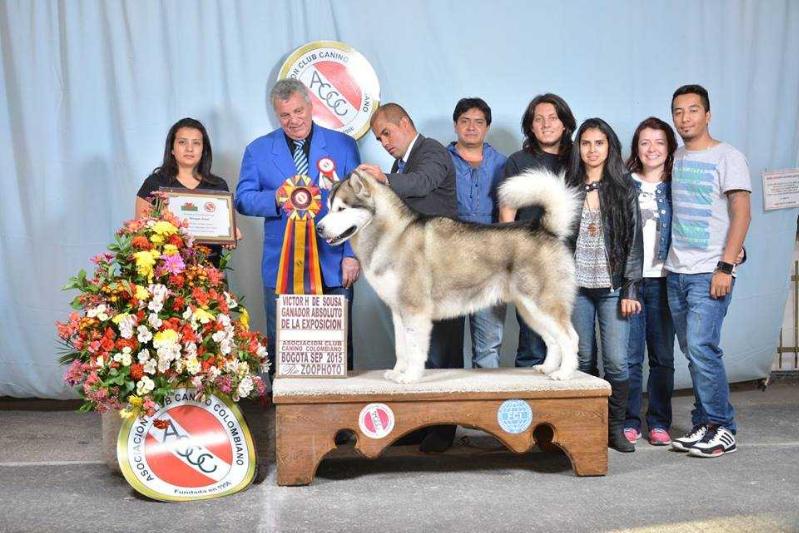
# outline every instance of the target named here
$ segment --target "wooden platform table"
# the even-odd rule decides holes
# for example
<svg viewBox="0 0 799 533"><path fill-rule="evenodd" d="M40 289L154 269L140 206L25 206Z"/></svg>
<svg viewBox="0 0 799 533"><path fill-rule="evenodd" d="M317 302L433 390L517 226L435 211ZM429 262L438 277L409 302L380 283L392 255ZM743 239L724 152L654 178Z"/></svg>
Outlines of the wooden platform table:
<svg viewBox="0 0 799 533"><path fill-rule="evenodd" d="M419 383L407 385L396 384L383 378L383 371L355 371L347 379L276 378L273 387L273 401L276 406L276 456L278 485L310 485L319 464L326 454L335 448L334 436L341 430L351 430L356 436L355 450L367 458L377 458L385 448L404 435L422 427L440 424L454 424L482 430L493 435L512 451L523 454L536 444L533 433L536 427L543 424L552 428L552 442L566 452L577 476L605 475L607 471L607 398L611 393L607 381L581 373L570 381L554 381L529 369L501 368L497 369L453 369L427 370Z"/></svg>

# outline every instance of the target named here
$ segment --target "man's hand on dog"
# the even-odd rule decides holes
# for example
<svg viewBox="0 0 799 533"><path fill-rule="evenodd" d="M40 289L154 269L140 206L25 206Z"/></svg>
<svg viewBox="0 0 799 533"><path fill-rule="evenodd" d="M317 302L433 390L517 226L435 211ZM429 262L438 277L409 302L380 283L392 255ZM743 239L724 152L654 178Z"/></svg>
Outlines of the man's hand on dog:
<svg viewBox="0 0 799 533"><path fill-rule="evenodd" d="M377 165L364 163L356 167L356 171L360 171L365 172L370 175L381 183L388 184L388 180L386 176L381 169Z"/></svg>

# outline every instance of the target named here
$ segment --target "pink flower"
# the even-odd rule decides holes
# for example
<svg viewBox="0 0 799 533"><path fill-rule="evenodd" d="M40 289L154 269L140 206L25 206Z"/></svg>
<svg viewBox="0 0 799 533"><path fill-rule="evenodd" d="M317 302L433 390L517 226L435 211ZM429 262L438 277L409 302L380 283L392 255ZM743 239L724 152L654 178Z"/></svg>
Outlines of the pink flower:
<svg viewBox="0 0 799 533"><path fill-rule="evenodd" d="M83 366L80 360L76 359L72 363L68 368L65 374L64 378L65 382L71 386L74 386L78 384L82 381L84 374Z"/></svg>
<svg viewBox="0 0 799 533"><path fill-rule="evenodd" d="M179 274L185 270L185 264L182 257L178 254L174 254L176 255L164 256L163 269L167 272L174 274Z"/></svg>
<svg viewBox="0 0 799 533"><path fill-rule="evenodd" d="M224 376L219 376L216 380L216 385L219 390L225 394L229 394L232 390L232 382L231 377L227 375L222 375Z"/></svg>

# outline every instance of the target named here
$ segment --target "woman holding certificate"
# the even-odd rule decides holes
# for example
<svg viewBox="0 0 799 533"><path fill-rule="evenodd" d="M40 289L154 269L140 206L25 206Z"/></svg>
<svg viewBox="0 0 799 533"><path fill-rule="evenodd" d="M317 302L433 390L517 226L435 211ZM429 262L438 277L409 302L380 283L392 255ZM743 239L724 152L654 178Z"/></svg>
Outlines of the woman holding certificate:
<svg viewBox="0 0 799 533"><path fill-rule="evenodd" d="M203 124L193 118L182 118L171 127L166 138L163 161L144 182L138 191L135 206L136 219L145 216L150 210L153 193L162 188L182 189L191 190L198 189L228 192L229 188L225 180L211 173L212 159L212 151L209 137ZM210 245L211 253L209 258L215 266L219 266L221 247L217 245ZM241 239L241 232L236 228L236 238ZM225 245L227 249L235 245Z"/></svg>

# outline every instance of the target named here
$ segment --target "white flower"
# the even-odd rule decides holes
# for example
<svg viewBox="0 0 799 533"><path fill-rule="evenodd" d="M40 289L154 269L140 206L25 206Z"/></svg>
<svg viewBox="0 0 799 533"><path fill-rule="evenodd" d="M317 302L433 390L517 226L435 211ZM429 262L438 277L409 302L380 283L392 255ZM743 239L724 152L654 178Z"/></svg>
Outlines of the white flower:
<svg viewBox="0 0 799 533"><path fill-rule="evenodd" d="M193 312L191 308L192 307L186 307L181 317L185 320L190 320L192 316Z"/></svg>
<svg viewBox="0 0 799 533"><path fill-rule="evenodd" d="M256 355L261 359L266 359L268 356L268 352L265 346L259 344L257 349L256 351Z"/></svg>
<svg viewBox="0 0 799 533"><path fill-rule="evenodd" d="M114 361L119 362L124 366L130 366L132 360L131 351L130 347L125 347L121 353L116 353L113 358Z"/></svg>
<svg viewBox="0 0 799 533"><path fill-rule="evenodd" d="M147 376L143 376L138 382L136 387L137 395L142 396L150 392L154 389L155 385L154 381Z"/></svg>
<svg viewBox="0 0 799 533"><path fill-rule="evenodd" d="M102 356L98 356L96 360L96 364L98 368L102 368L104 364L104 361Z"/></svg>
<svg viewBox="0 0 799 533"><path fill-rule="evenodd" d="M196 358L197 354L197 346L195 343L192 342L184 344L184 353L187 358Z"/></svg>
<svg viewBox="0 0 799 533"><path fill-rule="evenodd" d="M174 361L173 367L174 371L178 373L179 374L183 372L185 361L179 358Z"/></svg>
<svg viewBox="0 0 799 533"><path fill-rule="evenodd" d="M207 374L210 380L215 380L221 373L221 371L215 366L211 366L207 372Z"/></svg>
<svg viewBox="0 0 799 533"><path fill-rule="evenodd" d="M144 364L144 372L151 375L155 374L157 367L157 363L156 359L150 358Z"/></svg>
<svg viewBox="0 0 799 533"><path fill-rule="evenodd" d="M240 363L236 360L227 360L225 363L225 368L224 368L227 373L236 373L238 369Z"/></svg>
<svg viewBox="0 0 799 533"><path fill-rule="evenodd" d="M237 391L239 397L246 397L250 394L253 389L253 382L250 376L245 376L241 381L238 386Z"/></svg>
<svg viewBox="0 0 799 533"><path fill-rule="evenodd" d="M171 363L171 359L164 358L159 355L157 366L158 371L162 373L167 371L170 367Z"/></svg>
<svg viewBox="0 0 799 533"><path fill-rule="evenodd" d="M122 338L128 339L132 338L133 334L133 329L136 325L137 320L135 315L127 315L123 317L119 324L120 334Z"/></svg>
<svg viewBox="0 0 799 533"><path fill-rule="evenodd" d="M235 299L233 299L229 293L225 291L224 294L226 301L227 304L230 309L234 309L239 306Z"/></svg>
<svg viewBox="0 0 799 533"><path fill-rule="evenodd" d="M200 372L201 368L201 364L196 358L192 357L186 361L186 369L190 374L195 375Z"/></svg>
<svg viewBox="0 0 799 533"><path fill-rule="evenodd" d="M106 321L109 319L109 315L107 313L107 308L105 304L100 304L100 305L87 311L87 317L96 318L101 321Z"/></svg>
<svg viewBox="0 0 799 533"><path fill-rule="evenodd" d="M192 385L198 390L202 388L202 377L200 376L194 376L191 380Z"/></svg>
<svg viewBox="0 0 799 533"><path fill-rule="evenodd" d="M150 360L150 354L149 350L145 348L146 349L142 349L137 355L138 362L143 364L149 360Z"/></svg>
<svg viewBox="0 0 799 533"><path fill-rule="evenodd" d="M153 337L152 333L148 327L144 325L140 325L137 329L137 340L141 343L146 343L150 341Z"/></svg>
<svg viewBox="0 0 799 533"><path fill-rule="evenodd" d="M157 329L162 325L162 320L158 317L157 313L150 313L148 317L148 323L152 328Z"/></svg>

